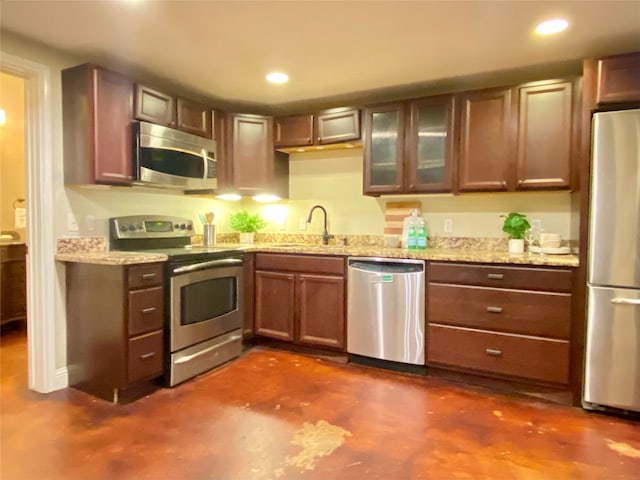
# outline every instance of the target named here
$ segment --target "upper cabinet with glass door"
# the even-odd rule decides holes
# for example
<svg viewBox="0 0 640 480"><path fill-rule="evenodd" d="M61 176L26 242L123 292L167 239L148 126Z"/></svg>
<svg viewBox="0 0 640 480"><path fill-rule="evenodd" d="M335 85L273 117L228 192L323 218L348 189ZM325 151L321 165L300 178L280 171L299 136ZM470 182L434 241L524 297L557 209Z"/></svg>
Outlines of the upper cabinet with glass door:
<svg viewBox="0 0 640 480"><path fill-rule="evenodd" d="M364 135L365 140L364 161L364 182L363 193L371 195L410 193L451 192L453 185L454 167L453 163L454 119L454 95L447 95L420 99L409 102L393 103L365 108Z"/></svg>
<svg viewBox="0 0 640 480"><path fill-rule="evenodd" d="M405 103L391 103L364 108L364 163L363 190L364 194L375 195L395 193L403 193L404 187L403 175L404 157Z"/></svg>
<svg viewBox="0 0 640 480"><path fill-rule="evenodd" d="M455 100L453 95L445 95L417 100L410 103L410 123L406 139L406 191L414 193L449 192L453 189L454 166L452 161L454 148L454 112Z"/></svg>

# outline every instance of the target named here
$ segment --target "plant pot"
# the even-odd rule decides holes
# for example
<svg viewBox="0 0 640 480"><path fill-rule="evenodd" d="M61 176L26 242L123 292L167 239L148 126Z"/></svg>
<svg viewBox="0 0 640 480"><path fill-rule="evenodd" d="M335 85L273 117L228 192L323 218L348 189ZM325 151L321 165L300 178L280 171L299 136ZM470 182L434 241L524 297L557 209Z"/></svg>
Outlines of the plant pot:
<svg viewBox="0 0 640 480"><path fill-rule="evenodd" d="M242 232L240 233L239 234L239 240L240 244L253 244L254 242L254 232Z"/></svg>
<svg viewBox="0 0 640 480"><path fill-rule="evenodd" d="M524 253L524 240L522 239L509 239L508 244L508 252L511 254L520 254Z"/></svg>

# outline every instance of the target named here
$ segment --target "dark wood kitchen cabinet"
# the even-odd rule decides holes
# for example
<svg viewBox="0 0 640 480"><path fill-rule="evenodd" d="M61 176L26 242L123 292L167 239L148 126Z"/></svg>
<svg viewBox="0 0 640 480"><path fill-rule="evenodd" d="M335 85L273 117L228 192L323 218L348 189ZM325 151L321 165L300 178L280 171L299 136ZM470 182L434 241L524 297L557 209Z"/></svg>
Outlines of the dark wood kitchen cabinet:
<svg viewBox="0 0 640 480"><path fill-rule="evenodd" d="M275 194L283 198L288 197L288 154L274 151L273 140L273 117L249 114L230 113L226 115L226 130L225 155L224 159L226 172L224 182L219 182L221 191L226 190L235 191L245 195L253 195L265 193Z"/></svg>
<svg viewBox="0 0 640 480"><path fill-rule="evenodd" d="M454 174L455 98L452 94L419 99L408 102L399 102L368 107L364 110L364 193L374 195L400 193L431 193L452 191Z"/></svg>
<svg viewBox="0 0 640 480"><path fill-rule="evenodd" d="M509 173L513 144L511 106L512 88L497 88L463 93L460 97L460 128L458 188L459 192L480 191L500 191L508 189L510 177Z"/></svg>
<svg viewBox="0 0 640 480"><path fill-rule="evenodd" d="M131 397L141 390L152 385L151 380L163 375L163 359L164 339L163 326L164 304L163 271L161 263L142 264L126 266L118 265L103 265L68 262L66 268L67 308L67 353L69 369L69 385L114 403Z"/></svg>
<svg viewBox="0 0 640 480"><path fill-rule="evenodd" d="M292 343L343 350L345 346L345 269L343 258L257 253L256 258L255 287L255 334Z"/></svg>
<svg viewBox="0 0 640 480"><path fill-rule="evenodd" d="M432 262L429 266L429 281L427 290L428 308L428 329L427 362L430 366L450 368L494 377L546 383L565 388L569 381L569 367L572 271L567 269L478 265Z"/></svg>
<svg viewBox="0 0 640 480"><path fill-rule="evenodd" d="M14 321L22 321L26 320L27 311L26 306L26 244L16 244L14 245L4 245L0 246L0 303L1 307L0 316L0 324L3 324Z"/></svg>
<svg viewBox="0 0 640 480"><path fill-rule="evenodd" d="M135 118L141 120L168 127L212 139L212 109L206 105L186 99L178 98L141 84L137 84L135 91Z"/></svg>
<svg viewBox="0 0 640 480"><path fill-rule="evenodd" d="M611 56L598 59L597 70L596 102L599 104L633 102L640 102L640 52L635 52L626 54Z"/></svg>
<svg viewBox="0 0 640 480"><path fill-rule="evenodd" d="M104 184L129 185L133 180L131 120L133 120L133 82L126 77L93 64L86 64L62 70L63 137L65 184Z"/></svg>
<svg viewBox="0 0 640 480"><path fill-rule="evenodd" d="M274 135L275 133L274 146L277 147L306 146L313 145L314 141L314 132L313 128L314 122L314 118L312 114L304 114L282 117L278 117L274 119L275 127Z"/></svg>
<svg viewBox="0 0 640 480"><path fill-rule="evenodd" d="M315 146L357 141L361 138L360 110L352 107L342 107L325 110L312 114L295 115L275 118L275 148Z"/></svg>
<svg viewBox="0 0 640 480"><path fill-rule="evenodd" d="M556 80L539 82L523 85L518 88L518 128L516 172L517 172L516 189L521 190L546 189L565 189L571 187L571 179L573 159L577 152L577 120L578 116L575 80Z"/></svg>

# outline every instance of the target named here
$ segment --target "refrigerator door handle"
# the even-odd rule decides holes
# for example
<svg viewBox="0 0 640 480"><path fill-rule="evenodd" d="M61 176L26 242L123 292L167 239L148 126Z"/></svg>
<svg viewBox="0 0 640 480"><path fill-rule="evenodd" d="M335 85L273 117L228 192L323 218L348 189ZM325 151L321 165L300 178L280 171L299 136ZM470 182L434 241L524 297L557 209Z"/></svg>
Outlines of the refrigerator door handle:
<svg viewBox="0 0 640 480"><path fill-rule="evenodd" d="M640 299L633 299L620 297L616 297L612 299L611 298L610 302L616 304L636 305L640 306Z"/></svg>

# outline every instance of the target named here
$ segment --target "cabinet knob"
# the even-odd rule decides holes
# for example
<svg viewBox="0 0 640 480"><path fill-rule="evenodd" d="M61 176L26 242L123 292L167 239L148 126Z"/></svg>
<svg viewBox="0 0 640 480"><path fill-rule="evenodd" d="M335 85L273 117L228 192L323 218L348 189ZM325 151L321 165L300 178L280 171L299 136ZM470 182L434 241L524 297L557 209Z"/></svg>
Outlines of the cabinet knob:
<svg viewBox="0 0 640 480"><path fill-rule="evenodd" d="M485 350L485 352L486 354L492 356L502 356L502 352L501 350L493 349L489 349L489 348Z"/></svg>
<svg viewBox="0 0 640 480"><path fill-rule="evenodd" d="M487 306L486 309L487 312L494 313L502 313L503 309L500 307L491 306Z"/></svg>
<svg viewBox="0 0 640 480"><path fill-rule="evenodd" d="M487 276L488 279L502 280L504 276L503 274L489 273Z"/></svg>
<svg viewBox="0 0 640 480"><path fill-rule="evenodd" d="M145 280L153 279L156 275L156 273L145 273L147 274L142 274L142 279Z"/></svg>
<svg viewBox="0 0 640 480"><path fill-rule="evenodd" d="M140 359L145 360L153 357L157 353L153 352L148 353L144 354L143 354L139 356Z"/></svg>
<svg viewBox="0 0 640 480"><path fill-rule="evenodd" d="M155 311L156 311L156 307L150 307L142 309L142 313L146 314L151 313Z"/></svg>

